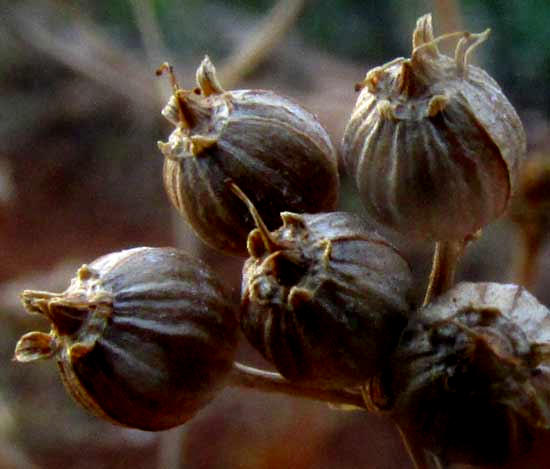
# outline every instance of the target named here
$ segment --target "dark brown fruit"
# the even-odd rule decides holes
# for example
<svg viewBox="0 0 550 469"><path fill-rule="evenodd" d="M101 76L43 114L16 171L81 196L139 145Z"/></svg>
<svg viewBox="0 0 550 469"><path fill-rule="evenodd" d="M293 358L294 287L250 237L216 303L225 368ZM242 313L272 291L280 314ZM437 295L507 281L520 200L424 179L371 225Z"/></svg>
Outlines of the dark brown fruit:
<svg viewBox="0 0 550 469"><path fill-rule="evenodd" d="M383 406L394 418L411 441L439 456L444 463L501 464L519 457L529 450L536 433L550 428L550 369L547 365L550 339L550 312L522 287L492 283L461 283L415 314L404 331L390 367L386 369L370 397L374 403Z"/></svg>
<svg viewBox="0 0 550 469"><path fill-rule="evenodd" d="M164 170L164 184L170 200L201 239L209 245L227 253L246 256L246 238L254 224L244 205L235 198L228 186L228 182L234 182L250 197L271 230L279 225L279 213L284 210L313 213L335 209L338 200L339 180L336 155L328 135L316 118L297 104L270 91L260 90L223 90L217 81L213 65L206 57L197 71L198 89L188 91L177 88L162 114L176 126L166 143L159 142L159 148L165 157Z"/></svg>
<svg viewBox="0 0 550 469"><path fill-rule="evenodd" d="M146 430L162 430L184 423L212 399L224 384L224 380L231 367L236 344L237 324L234 311L213 275L203 264L178 250L170 248L136 248L107 255L81 267L67 290L60 294L32 291L23 291L22 298L27 311L44 314L51 322L51 333L31 332L22 337L16 347L15 360L25 362L44 358L55 357L68 392L89 411L114 423Z"/></svg>
<svg viewBox="0 0 550 469"><path fill-rule="evenodd" d="M515 188L520 165L526 153L526 140L522 124L516 112L498 85L485 71L468 63L468 57L472 50L486 39L489 31L480 34L456 33L434 38L430 14L418 19L413 36L412 58L398 58L368 72L364 81L358 86L361 92L346 128L341 153L348 172L355 181L362 200L370 216L380 223L408 237L444 241L465 238L495 219L503 213ZM440 53L437 44L441 39L461 36L453 58Z"/></svg>
<svg viewBox="0 0 550 469"><path fill-rule="evenodd" d="M367 231L362 221L352 214L341 212L302 215L286 212L280 214L284 225L277 230L268 234L262 227L253 231L248 238L248 247L251 257L246 261L243 272L241 326L247 338L287 379L327 387L342 387L356 385L380 370L397 341L400 333L406 322L409 309L407 297L412 281L408 264L388 242L376 234Z"/></svg>

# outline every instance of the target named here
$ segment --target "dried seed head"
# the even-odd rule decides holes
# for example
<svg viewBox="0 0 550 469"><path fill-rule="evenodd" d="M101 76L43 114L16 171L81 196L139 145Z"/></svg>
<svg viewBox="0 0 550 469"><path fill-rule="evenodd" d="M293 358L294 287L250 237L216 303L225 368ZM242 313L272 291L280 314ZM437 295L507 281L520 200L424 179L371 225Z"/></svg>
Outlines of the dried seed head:
<svg viewBox="0 0 550 469"><path fill-rule="evenodd" d="M106 255L87 265L82 266L66 291L59 294L25 290L22 295L23 304L28 311L45 315L51 322L51 333L32 332L23 336L16 345L15 359L22 363L55 356L64 383L71 396L86 409L98 416L117 424L148 430L162 430L181 424L190 418L213 398L221 387L231 366L236 344L237 324L234 311L225 298L216 279L202 263L179 251L169 248L136 248Z"/></svg>
<svg viewBox="0 0 550 469"><path fill-rule="evenodd" d="M336 156L329 136L314 116L293 102L272 92L263 90L245 90L225 91L218 82L214 67L206 57L197 71L197 89L181 90L173 79L174 92L162 114L176 126L167 143L159 142L159 148L165 157L164 170L165 188L172 203L186 219L201 239L211 246L232 254L246 255L246 236L254 225L245 207L232 194L226 182L232 181L249 194L268 226L273 229L278 225L280 211L316 212L334 209L338 200L339 182Z"/></svg>
<svg viewBox="0 0 550 469"><path fill-rule="evenodd" d="M372 400L382 402L403 429L425 448L440 456L444 461L477 464L501 464L529 450L533 434L538 429L550 429L550 369L548 365L550 337L550 312L522 287L492 283L461 283L415 314L404 331L389 367L380 380L379 394Z"/></svg>
<svg viewBox="0 0 550 469"><path fill-rule="evenodd" d="M515 111L497 84L486 72L468 63L468 55L487 38L489 31L478 34L463 32L433 38L431 15L425 15L418 20L413 36L413 49L411 59L399 58L368 72L364 81L357 88L362 90L345 131L342 147L342 155L349 174L355 179L362 200L371 216L379 222L404 234L424 239L444 240L461 239L473 233L503 213L515 188L519 165L527 149L523 127ZM460 36L453 59L440 53L437 45L440 40Z"/></svg>
<svg viewBox="0 0 550 469"><path fill-rule="evenodd" d="M405 323L409 307L407 297L412 281L408 264L388 242L374 233L369 233L360 219L350 213L338 212L318 214L297 214L283 211L281 215L283 226L269 234L262 225L250 233L248 240L250 256L243 268L241 326L247 338L288 379L328 387L338 387L356 385L378 371L394 346Z"/></svg>

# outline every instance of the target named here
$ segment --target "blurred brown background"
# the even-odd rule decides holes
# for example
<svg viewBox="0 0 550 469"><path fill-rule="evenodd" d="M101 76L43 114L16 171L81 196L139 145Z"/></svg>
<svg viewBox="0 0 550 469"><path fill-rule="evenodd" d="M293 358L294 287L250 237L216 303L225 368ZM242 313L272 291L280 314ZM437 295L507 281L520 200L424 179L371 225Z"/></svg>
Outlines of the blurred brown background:
<svg viewBox="0 0 550 469"><path fill-rule="evenodd" d="M0 468L182 468L305 469L412 468L393 425L381 417L335 410L324 404L230 388L184 428L156 434L117 428L87 415L66 396L53 362L23 366L11 362L15 342L24 331L48 328L42 320L26 315L17 298L23 288L62 290L78 266L108 252L141 245L177 245L206 258L238 293L239 260L211 252L193 237L169 205L161 181L162 158L155 143L169 134L170 126L159 114L170 91L168 80L155 78L154 69L166 60L173 63L182 87L194 86L194 70L206 52L220 69L223 86L268 88L292 97L317 114L337 145L355 100L354 85L373 66L410 53L410 36L417 17L432 10L436 33L465 29L477 32L491 26L491 39L474 53L473 61L487 69L500 83L525 123L531 153L548 150L550 142L550 45L547 34L550 6L545 0L494 2L490 1L394 0L282 1L202 1L198 0L36 1L0 1L0 312L3 322L0 350ZM521 248L521 238L506 217L487 229L483 238L474 245L463 262L460 277L472 280L514 281L514 257ZM413 245L395 238L414 266L420 296L429 270L431 246ZM550 304L549 245L544 242L532 291L544 304ZM352 190L344 180L342 208L362 212ZM268 367L245 343L239 353L241 361ZM528 467L550 467L550 463L535 458Z"/></svg>

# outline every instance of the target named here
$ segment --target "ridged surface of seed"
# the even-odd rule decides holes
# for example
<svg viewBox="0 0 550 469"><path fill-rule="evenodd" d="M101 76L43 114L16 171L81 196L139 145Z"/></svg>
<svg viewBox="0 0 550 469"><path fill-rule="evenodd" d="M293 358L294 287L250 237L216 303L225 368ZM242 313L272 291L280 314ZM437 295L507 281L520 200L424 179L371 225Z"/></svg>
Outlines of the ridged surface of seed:
<svg viewBox="0 0 550 469"><path fill-rule="evenodd" d="M202 239L212 246L234 254L244 254L246 250L246 237L254 225L244 205L230 190L228 182L233 182L250 198L270 229L275 229L280 222L279 213L285 210L300 212L315 212L333 209L338 201L339 183L336 157L330 138L314 116L294 103L269 91L240 90L209 97L209 104L212 114L206 123L201 121L189 134L206 132L216 140L216 144L206 149L198 155L186 154L185 145L180 145L181 159L165 159L164 172L164 183L170 199ZM183 137L178 128L170 139L171 145L175 148Z"/></svg>
<svg viewBox="0 0 550 469"><path fill-rule="evenodd" d="M221 386L231 365L236 343L236 325L234 313L215 278L202 263L174 249L149 248L117 260L101 259L89 265L91 269L100 268L100 287L112 293L112 313L104 330L89 353L72 361L68 380L76 377L79 383L109 418L121 424L146 430L158 430L172 427L188 420L203 406L212 399ZM75 341L85 341L86 329L84 325Z"/></svg>
<svg viewBox="0 0 550 469"><path fill-rule="evenodd" d="M394 357L383 375L382 382L390 405L388 409L403 430L422 446L449 461L473 464L501 464L526 452L531 446L533 436L542 429L550 429L550 374L547 365L538 362L535 345L540 344L547 346L550 327L550 311L522 287L510 284L462 282L413 315L402 335Z"/></svg>
<svg viewBox="0 0 550 469"><path fill-rule="evenodd" d="M475 232L502 214L505 210L515 189L520 166L525 156L526 142L524 130L518 115L496 82L480 68L467 64L465 58L468 47L460 49L454 59L439 53L431 28L431 16L419 19L414 35L417 48L410 59L397 59L369 72L345 130L341 154L347 171L355 181L362 201L371 217L378 222L407 236L438 241L461 239ZM470 45L483 42L487 33L469 36Z"/></svg>
<svg viewBox="0 0 550 469"><path fill-rule="evenodd" d="M284 226L273 233L275 239L285 243L281 250L260 258L250 258L245 264L243 272L243 306L241 312L241 327L251 343L289 379L330 387L352 386L362 382L379 369L397 340L406 319L409 307L407 295L412 281L408 263L379 235L367 233L363 223L353 215L341 211L327 214L303 215L283 213Z"/></svg>

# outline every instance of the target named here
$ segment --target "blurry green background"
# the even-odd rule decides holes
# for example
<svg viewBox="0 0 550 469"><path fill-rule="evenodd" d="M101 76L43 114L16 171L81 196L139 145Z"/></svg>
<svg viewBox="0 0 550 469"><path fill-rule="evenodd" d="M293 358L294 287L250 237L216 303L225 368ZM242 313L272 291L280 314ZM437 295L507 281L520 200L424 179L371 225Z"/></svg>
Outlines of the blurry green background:
<svg viewBox="0 0 550 469"><path fill-rule="evenodd" d="M240 261L211 252L195 240L166 201L161 179L162 159L155 143L169 134L170 126L159 114L170 89L167 78L156 78L153 70L165 60L173 61L179 81L185 87L193 87L195 67L206 52L224 72L238 52L244 50L275 2L262 1L6 1L0 1L0 312L3 322L0 359L0 468L177 468L397 468L411 468L394 427L385 419L356 412L338 412L321 404L247 391L229 390L182 430L156 434L120 429L89 416L70 400L58 379L54 363L23 365L11 363L15 342L24 331L48 328L45 323L26 314L17 299L23 288L62 290L78 266L104 253L138 245L179 245L206 258L237 291ZM308 1L293 26L247 74L237 75L235 86L269 88L291 96L315 112L338 144L356 96L352 87L372 67L410 53L411 35L417 16L433 11L435 34L465 29L476 32L492 28L490 39L473 54L473 62L482 65L499 82L525 123L530 151L546 150L550 144L550 43L550 2L545 0L475 1L432 0ZM512 281L511 269L517 237L506 219L487 229L485 237L474 246L463 264L461 276L474 280ZM430 246L413 246L401 240L418 276L418 292L422 291L430 261ZM547 272L549 253L546 247L544 262L534 293L548 305L550 301ZM362 210L352 190L344 183L343 208ZM268 366L243 343L241 361Z"/></svg>
<svg viewBox="0 0 550 469"><path fill-rule="evenodd" d="M361 1L357 0L313 1L309 0L294 29L306 46L318 48L345 61L352 61L358 64L382 63L396 56L409 53L410 32L417 17L430 11L435 14L434 23L437 32L441 21L456 25L457 19L461 22L460 26L471 31L482 31L489 26L494 33L480 51L485 66L520 107L534 106L546 111L547 118L550 110L549 91L544 85L550 74L550 45L548 23L550 16L550 3L545 0L484 0L440 1L410 0L406 1L390 0ZM234 42L223 37L233 28L239 29L241 22L246 24L265 13L275 3L271 0L199 1L156 0L151 3L163 32L166 45L184 59L191 59L207 51L215 58L223 58L233 50ZM71 2L71 7L84 10L107 32L130 48L139 47L142 42L130 1L97 2L89 1Z"/></svg>

